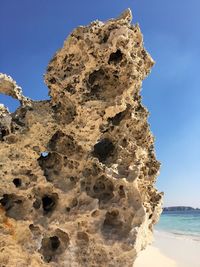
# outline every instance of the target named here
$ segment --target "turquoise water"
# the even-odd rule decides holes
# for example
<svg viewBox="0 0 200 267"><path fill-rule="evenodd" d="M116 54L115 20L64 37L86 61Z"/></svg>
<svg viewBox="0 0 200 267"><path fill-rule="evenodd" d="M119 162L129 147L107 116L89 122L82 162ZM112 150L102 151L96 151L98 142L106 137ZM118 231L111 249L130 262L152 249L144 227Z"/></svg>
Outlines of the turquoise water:
<svg viewBox="0 0 200 267"><path fill-rule="evenodd" d="M165 232L169 232L177 235L181 235L194 236L200 238L200 211L180 211L176 212L169 211L162 213L159 223L156 225L155 229L157 230L161 230Z"/></svg>

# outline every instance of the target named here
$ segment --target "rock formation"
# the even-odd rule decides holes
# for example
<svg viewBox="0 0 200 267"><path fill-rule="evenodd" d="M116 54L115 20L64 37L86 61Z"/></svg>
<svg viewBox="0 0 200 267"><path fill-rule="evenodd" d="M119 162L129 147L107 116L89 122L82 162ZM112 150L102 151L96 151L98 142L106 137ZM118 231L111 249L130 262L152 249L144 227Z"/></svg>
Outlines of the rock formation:
<svg viewBox="0 0 200 267"><path fill-rule="evenodd" d="M0 73L0 92L18 99L21 105L13 114L1 104L0 108L0 171L1 175L0 188L0 267L35 267L39 266L68 267L132 267L138 252L151 242L153 226L158 220L161 209L162 194L157 192L154 186L160 163L155 159L154 140L147 121L148 112L141 102L140 90L142 81L149 73L154 62L144 48L142 35L138 25L131 25L132 14L128 9L118 18L106 22L96 21L85 27L79 27L73 31L49 63L45 77L45 81L49 89L50 100L40 101L33 101L23 96L21 88L9 77Z"/></svg>

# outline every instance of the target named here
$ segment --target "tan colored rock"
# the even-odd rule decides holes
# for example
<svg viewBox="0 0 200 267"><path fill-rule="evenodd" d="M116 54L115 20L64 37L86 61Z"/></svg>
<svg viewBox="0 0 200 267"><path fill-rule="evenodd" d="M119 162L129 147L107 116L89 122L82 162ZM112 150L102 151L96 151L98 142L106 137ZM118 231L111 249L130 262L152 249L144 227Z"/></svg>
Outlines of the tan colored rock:
<svg viewBox="0 0 200 267"><path fill-rule="evenodd" d="M30 99L24 96L23 96L22 92L22 88L21 87L17 85L16 81L15 81L9 76L5 74L1 73L0 74L0 93L2 93L6 95L10 96L20 101L21 105L30 105Z"/></svg>
<svg viewBox="0 0 200 267"><path fill-rule="evenodd" d="M154 147L154 140L147 121L148 113L141 103L140 89L143 80L149 73L154 62L144 48L142 35L138 25L131 25L131 13L128 9L118 18L105 22L95 21L88 26L76 28L65 41L63 46L49 63L45 77L51 99L44 101L31 101L24 97L11 78L7 80L6 76L0 76L0 91L20 100L21 106L11 115L5 107L0 106L0 171L1 175L0 198L0 267L46 266L59 267L132 267L138 252L151 242L153 227L160 217L162 194L157 192L154 185L160 164L155 158Z"/></svg>

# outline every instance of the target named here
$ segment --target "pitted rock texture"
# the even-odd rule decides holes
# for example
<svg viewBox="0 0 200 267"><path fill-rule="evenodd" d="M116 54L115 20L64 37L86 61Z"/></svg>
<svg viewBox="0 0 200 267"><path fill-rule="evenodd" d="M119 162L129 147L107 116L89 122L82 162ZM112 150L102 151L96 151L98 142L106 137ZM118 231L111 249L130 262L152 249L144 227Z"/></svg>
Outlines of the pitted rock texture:
<svg viewBox="0 0 200 267"><path fill-rule="evenodd" d="M72 267L132 267L138 252L151 242L153 226L158 220L161 210L162 194L157 192L154 186L160 165L155 156L154 149L154 140L147 121L148 112L141 102L140 90L143 80L149 73L154 62L143 46L143 38L138 25L131 25L132 14L128 9L118 18L104 22L96 21L85 27L79 27L73 31L49 63L45 77L45 81L49 89L50 100L42 101L32 101L24 97L11 78L4 75L0 75L0 91L20 100L21 105L14 113L10 113L4 106L0 106L0 169L1 175L0 198L0 266L13 267L37 266Z"/></svg>
<svg viewBox="0 0 200 267"><path fill-rule="evenodd" d="M23 96L22 92L22 88L21 87L17 85L16 81L15 81L9 76L5 74L1 73L0 74L0 93L2 93L6 95L10 96L20 101L21 105L30 105L30 99L24 96Z"/></svg>

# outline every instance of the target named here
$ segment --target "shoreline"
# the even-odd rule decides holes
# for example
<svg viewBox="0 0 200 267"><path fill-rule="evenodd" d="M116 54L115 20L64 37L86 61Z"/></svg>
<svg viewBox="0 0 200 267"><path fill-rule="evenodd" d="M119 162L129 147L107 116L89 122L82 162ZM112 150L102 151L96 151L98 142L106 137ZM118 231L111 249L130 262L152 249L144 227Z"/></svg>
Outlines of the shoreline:
<svg viewBox="0 0 200 267"><path fill-rule="evenodd" d="M162 266L163 267L200 267L199 254L200 256L200 240L194 240L188 236L178 235L171 233L156 230L154 234L154 240L153 244L149 246L143 251L139 255L134 264L134 267L158 267Z"/></svg>
<svg viewBox="0 0 200 267"><path fill-rule="evenodd" d="M154 242L156 242L159 237L163 237L181 240L185 240L190 241L200 242L200 234L190 233L186 234L183 232L174 231L168 232L164 230L160 229L155 229L154 232L154 240L155 238Z"/></svg>

